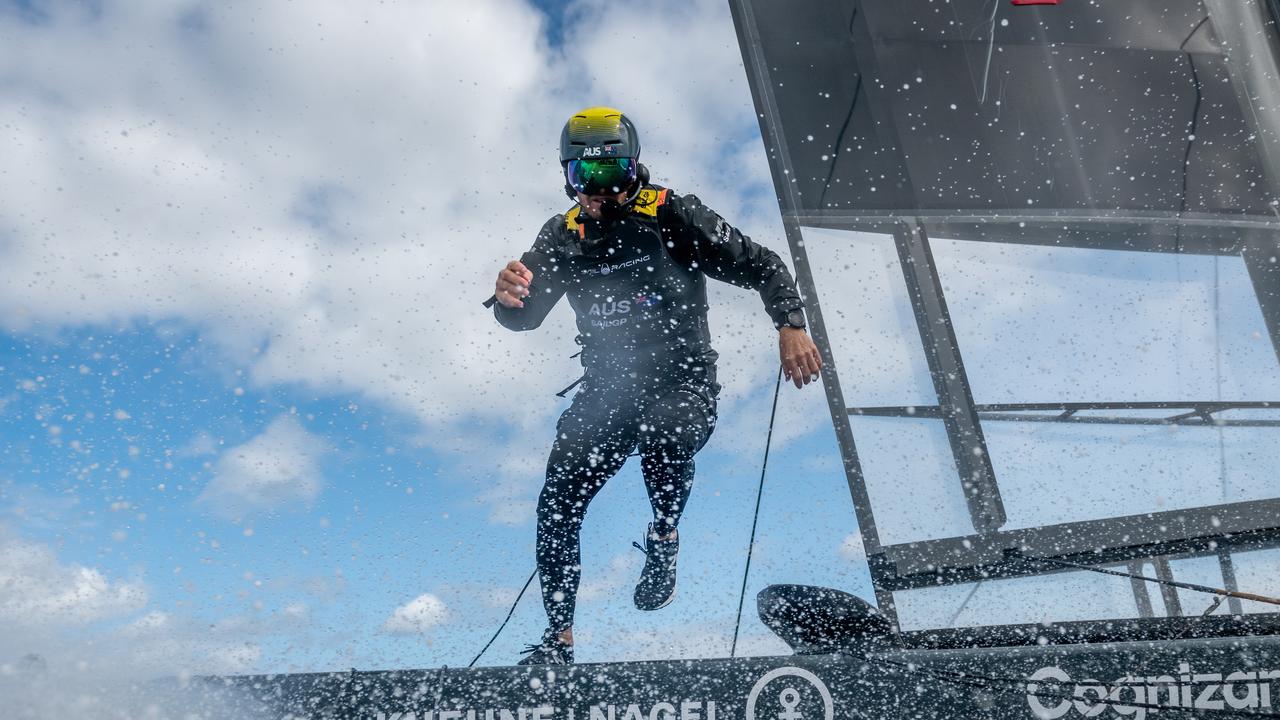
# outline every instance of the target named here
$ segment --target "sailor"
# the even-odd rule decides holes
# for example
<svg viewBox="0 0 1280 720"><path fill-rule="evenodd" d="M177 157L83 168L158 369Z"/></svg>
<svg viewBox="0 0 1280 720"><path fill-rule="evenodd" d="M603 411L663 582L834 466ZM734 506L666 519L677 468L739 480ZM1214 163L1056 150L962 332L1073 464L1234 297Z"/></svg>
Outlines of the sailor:
<svg viewBox="0 0 1280 720"><path fill-rule="evenodd" d="M670 603L675 593L679 521L692 487L695 455L708 440L717 420L716 359L708 323L707 276L758 292L777 330L783 374L798 388L819 379L821 355L807 333L803 305L790 272L777 254L749 239L699 200L650 183L647 169L639 163L640 143L634 123L615 108L593 107L574 114L563 128L559 145L567 192L577 205L545 222L531 250L502 268L495 283L496 318L505 328L521 331L535 329L565 294L575 314L584 375L570 405L558 421L537 508L536 558L548 628L539 644L530 646L521 664L568 664L573 662L573 618L580 573L580 529L589 502L637 449L654 519L645 532L645 565L633 596L637 609L654 611Z"/></svg>

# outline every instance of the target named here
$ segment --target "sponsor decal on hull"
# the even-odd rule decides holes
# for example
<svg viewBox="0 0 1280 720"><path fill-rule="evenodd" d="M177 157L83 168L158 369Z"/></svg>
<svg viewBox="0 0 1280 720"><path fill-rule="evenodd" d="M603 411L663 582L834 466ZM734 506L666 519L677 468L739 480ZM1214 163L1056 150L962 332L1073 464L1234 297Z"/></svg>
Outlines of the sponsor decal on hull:
<svg viewBox="0 0 1280 720"><path fill-rule="evenodd" d="M543 705L532 707L505 707L407 710L402 712L376 711L366 716L375 720L712 720L834 720L834 702L832 694L822 679L810 671L802 668L788 666L774 669L761 676L752 686L746 697L745 708L740 704L737 712L719 707L716 700L704 699L671 699L652 702L621 702L597 701L585 708L568 708ZM542 685L535 679L531 685L536 688Z"/></svg>
<svg viewBox="0 0 1280 720"><path fill-rule="evenodd" d="M719 720L715 701L683 701L648 703L619 704L601 703L590 707L588 714L575 717L575 710L570 708L559 711L553 706L542 706L531 708L472 709L411 711L402 713L392 712L379 712L373 715L374 720L551 720L564 717L568 720Z"/></svg>
<svg viewBox="0 0 1280 720"><path fill-rule="evenodd" d="M1107 682L1090 678L1075 680L1059 666L1042 667L1028 677L1026 700L1033 714L1041 720L1082 717L1093 718L1106 714L1144 720L1148 712L1157 712L1161 708L1174 708L1204 710L1270 710L1272 706L1272 682L1280 677L1280 670L1238 670L1230 672L1193 672L1189 663L1179 663L1177 674L1143 676L1131 673Z"/></svg>

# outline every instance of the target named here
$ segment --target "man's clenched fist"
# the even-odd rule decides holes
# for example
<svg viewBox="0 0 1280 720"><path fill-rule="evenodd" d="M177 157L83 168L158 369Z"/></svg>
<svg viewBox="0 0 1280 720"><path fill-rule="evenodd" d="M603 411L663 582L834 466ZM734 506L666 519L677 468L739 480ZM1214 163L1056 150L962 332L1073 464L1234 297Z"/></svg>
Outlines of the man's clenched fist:
<svg viewBox="0 0 1280 720"><path fill-rule="evenodd" d="M495 287L495 297L503 306L511 308L523 308L524 304L522 299L530 294L529 289L533 279L533 274L520 260L511 260L499 273Z"/></svg>

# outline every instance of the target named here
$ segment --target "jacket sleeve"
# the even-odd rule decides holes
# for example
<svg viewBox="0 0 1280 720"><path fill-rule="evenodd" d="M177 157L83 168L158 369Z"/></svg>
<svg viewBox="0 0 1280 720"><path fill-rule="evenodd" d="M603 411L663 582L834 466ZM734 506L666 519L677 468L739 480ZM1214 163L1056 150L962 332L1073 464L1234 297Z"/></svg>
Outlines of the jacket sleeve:
<svg viewBox="0 0 1280 720"><path fill-rule="evenodd" d="M530 330L539 327L546 316L564 294L565 290L562 271L559 265L556 240L557 232L564 227L564 216L555 216L544 225L531 249L523 254L519 260L533 273L529 296L523 299L524 308L509 308L499 303L494 304L494 314L499 323L509 329L517 331Z"/></svg>
<svg viewBox="0 0 1280 720"><path fill-rule="evenodd" d="M694 195L673 195L664 206L672 216L671 221L674 247L710 277L742 287L758 291L768 313L776 325L783 322L787 313L804 307L795 283L784 261L773 251L753 241L704 204Z"/></svg>

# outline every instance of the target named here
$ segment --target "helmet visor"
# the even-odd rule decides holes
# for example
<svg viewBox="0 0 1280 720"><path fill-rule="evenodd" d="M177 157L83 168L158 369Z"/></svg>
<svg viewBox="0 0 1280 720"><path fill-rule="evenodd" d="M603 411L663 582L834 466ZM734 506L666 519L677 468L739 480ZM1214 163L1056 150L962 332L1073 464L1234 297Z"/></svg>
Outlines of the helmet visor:
<svg viewBox="0 0 1280 720"><path fill-rule="evenodd" d="M567 163L565 172L568 183L578 192L588 195L611 195L626 191L632 187L637 177L637 163L631 158L574 159Z"/></svg>

